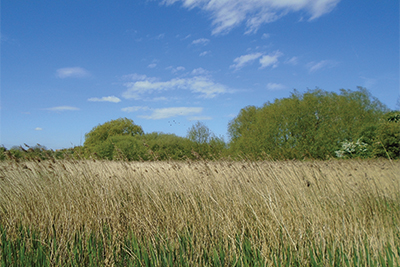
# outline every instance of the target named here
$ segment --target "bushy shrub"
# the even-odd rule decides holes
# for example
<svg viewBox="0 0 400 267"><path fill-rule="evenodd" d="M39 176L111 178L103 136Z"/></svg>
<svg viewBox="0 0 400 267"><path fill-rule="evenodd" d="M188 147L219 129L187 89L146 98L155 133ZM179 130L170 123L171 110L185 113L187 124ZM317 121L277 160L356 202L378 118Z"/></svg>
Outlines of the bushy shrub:
<svg viewBox="0 0 400 267"><path fill-rule="evenodd" d="M382 157L394 159L400 159L400 122L394 122L388 121L379 125L376 132L376 136L374 144L373 152L374 156L378 157Z"/></svg>
<svg viewBox="0 0 400 267"><path fill-rule="evenodd" d="M341 158L366 158L370 157L372 151L371 146L366 143L362 142L359 138L356 142L352 142L347 140L343 142L341 147L339 150L335 151L336 157Z"/></svg>
<svg viewBox="0 0 400 267"><path fill-rule="evenodd" d="M6 154L5 154L7 150L4 146L1 146L0 149L0 161L2 161L6 159Z"/></svg>

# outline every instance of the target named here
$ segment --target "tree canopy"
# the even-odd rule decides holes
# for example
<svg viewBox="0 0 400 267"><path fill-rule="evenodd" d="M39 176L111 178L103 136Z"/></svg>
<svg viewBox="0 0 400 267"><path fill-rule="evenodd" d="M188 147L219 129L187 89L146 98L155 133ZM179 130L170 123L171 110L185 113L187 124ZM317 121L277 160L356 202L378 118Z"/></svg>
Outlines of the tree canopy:
<svg viewBox="0 0 400 267"><path fill-rule="evenodd" d="M378 123L382 116L388 109L364 88L359 87L357 91L341 90L339 94L324 91L320 89L310 90L303 94L294 91L289 98L277 99L272 103L267 101L261 108L249 106L241 110L238 116L229 123L228 129L231 139L230 148L232 153L242 153L248 156L261 157L266 154L273 158L314 158L323 159L334 156L344 140L356 140L364 128Z"/></svg>
<svg viewBox="0 0 400 267"><path fill-rule="evenodd" d="M133 120L126 118L118 118L120 119L113 120L97 126L93 128L90 132L85 134L85 140L84 145L87 149L91 149L95 146L105 141L109 138L115 136L123 136L121 135L130 136L143 135L144 133L142 127L134 123Z"/></svg>

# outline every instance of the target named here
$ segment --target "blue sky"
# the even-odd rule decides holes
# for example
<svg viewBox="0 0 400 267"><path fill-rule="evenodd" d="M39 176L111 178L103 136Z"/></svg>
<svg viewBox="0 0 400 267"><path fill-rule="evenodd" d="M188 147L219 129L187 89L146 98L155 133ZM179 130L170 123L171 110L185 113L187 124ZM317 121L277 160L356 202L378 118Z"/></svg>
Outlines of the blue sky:
<svg viewBox="0 0 400 267"><path fill-rule="evenodd" d="M199 120L203 122L217 135L227 138L227 124L247 105L260 106L268 101L289 96L294 88L301 92L318 87L324 90L338 92L341 88L355 90L359 86L365 87L376 97L391 109L396 109L399 96L399 2L391 0L210 0L132 0L109 1L95 0L43 1L2 0L1 5L1 143L8 148L25 143L32 145L38 143L52 149L65 148L83 144L85 134L98 124L122 117L130 118L146 132L163 132L185 136L189 127Z"/></svg>

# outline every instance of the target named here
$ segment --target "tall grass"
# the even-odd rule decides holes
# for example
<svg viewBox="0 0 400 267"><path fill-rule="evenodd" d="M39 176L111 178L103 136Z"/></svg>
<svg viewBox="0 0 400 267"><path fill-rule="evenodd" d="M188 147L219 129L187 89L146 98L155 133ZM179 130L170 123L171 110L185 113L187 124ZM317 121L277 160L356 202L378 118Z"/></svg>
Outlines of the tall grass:
<svg viewBox="0 0 400 267"><path fill-rule="evenodd" d="M37 162L0 162L0 206L1 262L3 266L13 265L76 266L248 266L400 266L400 161L372 160L331 161L213 162L129 162L54 160Z"/></svg>

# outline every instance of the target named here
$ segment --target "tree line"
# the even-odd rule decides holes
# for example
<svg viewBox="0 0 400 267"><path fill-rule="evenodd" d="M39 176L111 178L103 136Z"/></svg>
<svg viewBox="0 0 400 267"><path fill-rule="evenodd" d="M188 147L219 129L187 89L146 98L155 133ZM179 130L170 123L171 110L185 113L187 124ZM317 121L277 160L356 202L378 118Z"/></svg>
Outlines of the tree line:
<svg viewBox="0 0 400 267"><path fill-rule="evenodd" d="M138 161L159 160L215 159L230 158L234 159L243 158L256 160L261 159L316 159L345 158L372 158L381 157L393 159L400 159L400 112L390 110L364 88L359 87L356 91L341 89L340 93L328 92L318 88L301 94L296 90L288 97L265 103L262 107L248 106L240 110L239 115L228 123L229 142L217 136L202 122L198 122L188 129L186 137L180 137L173 134L167 134L159 132L145 133L141 127L128 118L121 118L98 125L85 135L84 145L59 151L48 150L40 145L33 147L14 147L9 150L1 147L0 159L12 158L19 159L32 159L63 158L67 157Z"/></svg>

